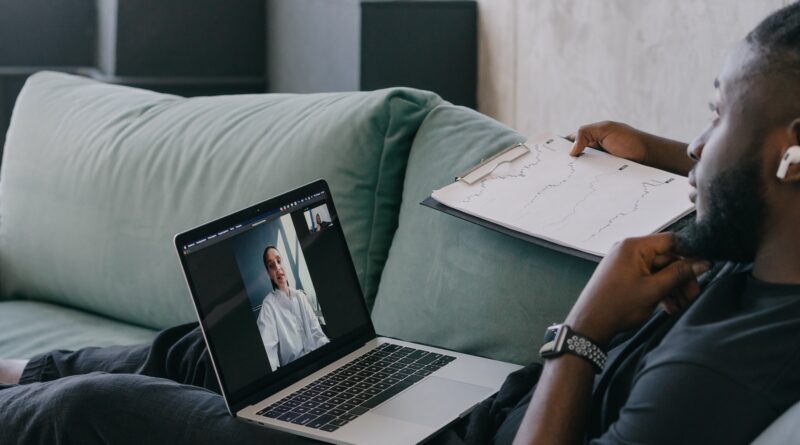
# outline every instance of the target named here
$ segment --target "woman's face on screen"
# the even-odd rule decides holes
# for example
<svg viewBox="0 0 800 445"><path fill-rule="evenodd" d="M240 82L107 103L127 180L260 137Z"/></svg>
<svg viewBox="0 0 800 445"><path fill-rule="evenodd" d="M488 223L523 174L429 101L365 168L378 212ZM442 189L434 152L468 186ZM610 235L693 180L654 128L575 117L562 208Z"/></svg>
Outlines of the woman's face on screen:
<svg viewBox="0 0 800 445"><path fill-rule="evenodd" d="M271 280L281 289L285 289L287 286L287 279L282 264L282 259L277 249L269 249L266 254L267 264L267 272Z"/></svg>

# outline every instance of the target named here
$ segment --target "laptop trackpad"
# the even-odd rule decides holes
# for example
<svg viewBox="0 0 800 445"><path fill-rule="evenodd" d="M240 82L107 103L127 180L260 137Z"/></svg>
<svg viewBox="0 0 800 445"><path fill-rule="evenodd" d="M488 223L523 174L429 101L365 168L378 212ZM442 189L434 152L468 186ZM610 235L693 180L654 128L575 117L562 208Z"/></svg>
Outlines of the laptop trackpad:
<svg viewBox="0 0 800 445"><path fill-rule="evenodd" d="M440 427L454 419L469 408L496 392L490 388L433 376L428 378L374 409L372 413L414 423L434 427Z"/></svg>

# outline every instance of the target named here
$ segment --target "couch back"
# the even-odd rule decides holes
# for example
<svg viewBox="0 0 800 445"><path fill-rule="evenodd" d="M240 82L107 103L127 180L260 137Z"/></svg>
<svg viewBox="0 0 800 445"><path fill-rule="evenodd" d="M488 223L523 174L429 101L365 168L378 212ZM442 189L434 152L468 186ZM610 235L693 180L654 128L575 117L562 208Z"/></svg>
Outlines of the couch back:
<svg viewBox="0 0 800 445"><path fill-rule="evenodd" d="M596 266L595 263L518 240L420 205L432 191L451 182L456 175L502 149L525 138L500 124L472 110L445 104L438 107L428 115L417 133L408 162L398 227L383 274L372 315L378 333L518 363L527 363L538 359L538 351L545 328L552 323L562 321Z"/></svg>
<svg viewBox="0 0 800 445"><path fill-rule="evenodd" d="M408 152L420 123L440 100L435 94L408 89L390 89L373 92L302 95L277 94L186 98L100 83L75 76L46 72L31 76L20 94L13 113L0 172L0 298L29 298L60 303L157 329L195 318L172 244L172 235L321 177L328 179L365 295L372 302L396 225Z"/></svg>

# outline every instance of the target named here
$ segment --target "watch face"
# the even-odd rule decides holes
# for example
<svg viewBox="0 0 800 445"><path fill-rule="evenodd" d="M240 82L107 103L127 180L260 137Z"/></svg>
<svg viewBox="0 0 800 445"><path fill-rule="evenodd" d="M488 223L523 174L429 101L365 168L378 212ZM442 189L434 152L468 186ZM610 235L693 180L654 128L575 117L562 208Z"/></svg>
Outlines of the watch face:
<svg viewBox="0 0 800 445"><path fill-rule="evenodd" d="M541 357L546 358L553 357L561 354L558 346L558 341L559 333L561 330L562 325L556 324L549 327L546 331L544 338L544 343L539 352Z"/></svg>
<svg viewBox="0 0 800 445"><path fill-rule="evenodd" d="M559 329L562 326L558 324L555 324L548 327L545 333L543 341L546 343L554 340L555 339Z"/></svg>

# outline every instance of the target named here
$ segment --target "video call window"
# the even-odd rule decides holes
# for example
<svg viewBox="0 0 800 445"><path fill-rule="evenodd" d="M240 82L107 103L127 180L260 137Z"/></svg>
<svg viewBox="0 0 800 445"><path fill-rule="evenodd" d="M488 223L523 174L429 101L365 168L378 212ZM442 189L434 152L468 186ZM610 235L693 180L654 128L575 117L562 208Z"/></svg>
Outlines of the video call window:
<svg viewBox="0 0 800 445"><path fill-rule="evenodd" d="M320 232L323 230L332 226L332 220L327 205L323 203L323 204L305 211L305 218L310 232Z"/></svg>
<svg viewBox="0 0 800 445"><path fill-rule="evenodd" d="M260 216L231 216L225 226L199 229L195 240L182 243L184 266L210 350L220 364L220 379L227 392L234 393L275 372L277 379L324 356L324 350L346 341L349 337L371 327L361 291L335 211L322 192L312 196L259 209Z"/></svg>
<svg viewBox="0 0 800 445"><path fill-rule="evenodd" d="M272 371L305 355L329 342L323 310L319 303L298 236L290 213L263 223L234 239L233 248L236 259Z"/></svg>

